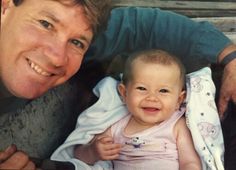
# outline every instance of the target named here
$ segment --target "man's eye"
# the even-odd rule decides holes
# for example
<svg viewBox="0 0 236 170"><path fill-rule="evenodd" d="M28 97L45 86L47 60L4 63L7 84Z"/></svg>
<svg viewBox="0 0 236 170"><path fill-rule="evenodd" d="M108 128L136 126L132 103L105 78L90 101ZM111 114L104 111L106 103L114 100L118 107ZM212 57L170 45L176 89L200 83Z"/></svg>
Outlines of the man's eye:
<svg viewBox="0 0 236 170"><path fill-rule="evenodd" d="M170 91L166 89L160 89L159 92L164 93L168 93Z"/></svg>
<svg viewBox="0 0 236 170"><path fill-rule="evenodd" d="M84 49L84 45L81 41L74 39L72 39L71 41L72 45L73 43L76 47Z"/></svg>
<svg viewBox="0 0 236 170"><path fill-rule="evenodd" d="M40 24L45 28L49 29L53 27L53 25L52 24L45 20L39 20Z"/></svg>
<svg viewBox="0 0 236 170"><path fill-rule="evenodd" d="M143 87L137 87L136 89L143 91L147 89Z"/></svg>

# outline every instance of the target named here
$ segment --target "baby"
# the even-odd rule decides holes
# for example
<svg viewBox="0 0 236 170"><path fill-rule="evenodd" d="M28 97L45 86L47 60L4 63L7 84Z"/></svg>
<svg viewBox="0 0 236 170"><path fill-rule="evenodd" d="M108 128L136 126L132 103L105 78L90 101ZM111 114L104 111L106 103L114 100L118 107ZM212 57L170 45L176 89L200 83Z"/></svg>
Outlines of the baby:
<svg viewBox="0 0 236 170"><path fill-rule="evenodd" d="M118 90L123 100L127 107L129 114L114 124L103 133L96 135L89 144L76 146L74 151L75 157L91 165L100 160L112 160L113 164L114 170L142 170L146 169L151 170L156 170L157 168L161 170L201 170L201 165L200 160L194 148L193 142L189 131L186 125L184 115L184 109L180 107L185 98L185 92L184 88L185 82L185 70L181 62L174 56L162 50L149 50L136 53L131 56L127 59L121 83L118 86Z"/></svg>

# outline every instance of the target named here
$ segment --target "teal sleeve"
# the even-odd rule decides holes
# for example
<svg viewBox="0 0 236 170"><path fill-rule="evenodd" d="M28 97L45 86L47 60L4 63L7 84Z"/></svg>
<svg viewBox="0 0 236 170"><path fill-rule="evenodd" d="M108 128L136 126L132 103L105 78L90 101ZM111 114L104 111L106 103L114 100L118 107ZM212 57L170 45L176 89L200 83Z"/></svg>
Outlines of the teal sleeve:
<svg viewBox="0 0 236 170"><path fill-rule="evenodd" d="M214 26L207 22L196 22L184 16L168 11L161 10L157 8L126 7L125 7L123 8L117 8L113 9L106 31L98 35L88 51L85 58L85 61L96 58L96 59L101 60L111 57L123 52L132 52L135 50L141 50L149 48L159 48L168 51L181 58L182 61L187 62L193 62L200 59L203 59L213 63L217 61L217 56L225 47L231 43L231 42L224 34L217 30Z"/></svg>

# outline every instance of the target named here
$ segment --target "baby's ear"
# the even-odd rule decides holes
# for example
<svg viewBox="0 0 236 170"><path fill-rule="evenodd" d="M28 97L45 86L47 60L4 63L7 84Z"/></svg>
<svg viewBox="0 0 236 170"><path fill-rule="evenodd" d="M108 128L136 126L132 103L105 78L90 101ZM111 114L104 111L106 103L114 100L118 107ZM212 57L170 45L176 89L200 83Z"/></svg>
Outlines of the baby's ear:
<svg viewBox="0 0 236 170"><path fill-rule="evenodd" d="M9 0L2 0L1 3L1 13L4 14L5 14L6 10L10 7L10 5L14 4Z"/></svg>
<svg viewBox="0 0 236 170"><path fill-rule="evenodd" d="M118 91L120 95L121 95L124 102L125 102L126 94L126 88L124 84L122 83L121 82L118 86Z"/></svg>
<svg viewBox="0 0 236 170"><path fill-rule="evenodd" d="M178 99L178 104L176 109L179 109L181 105L184 101L186 97L186 91L185 90L181 91L181 92Z"/></svg>

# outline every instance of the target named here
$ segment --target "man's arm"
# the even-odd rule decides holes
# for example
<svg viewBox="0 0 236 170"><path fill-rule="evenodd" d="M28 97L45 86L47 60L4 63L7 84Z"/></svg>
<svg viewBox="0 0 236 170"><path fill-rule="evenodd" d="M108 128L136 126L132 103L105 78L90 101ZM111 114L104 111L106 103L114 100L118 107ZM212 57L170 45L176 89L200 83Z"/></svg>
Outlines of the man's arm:
<svg viewBox="0 0 236 170"><path fill-rule="evenodd" d="M212 25L207 22L196 22L184 16L168 11L161 10L157 8L150 8L129 7L125 8L119 8L113 9L107 30L95 38L95 40L85 58L85 62L92 59L101 60L108 59L124 52L131 52L135 50L141 50L149 48L157 48L165 50L172 53L181 59L186 67L187 71L193 71L206 64L207 63L215 63L219 62L229 53L235 50L236 47L232 43L226 36ZM236 83L235 76L235 60L226 66L225 66L220 98L218 107L222 115L225 110L228 102L231 97L236 102L236 86L232 85Z"/></svg>
<svg viewBox="0 0 236 170"><path fill-rule="evenodd" d="M231 99L235 104L236 102L236 85L235 87L236 81L236 45L230 45L221 52L218 58L218 61L221 65L222 63L222 62L227 65L224 65L224 70L222 79L222 83L220 91L220 96L218 105L221 119L224 115L225 110L226 111L228 103ZM226 63L223 62L226 61Z"/></svg>
<svg viewBox="0 0 236 170"><path fill-rule="evenodd" d="M174 54L181 58L184 64L191 64L201 59L216 63L218 55L222 52L224 48L231 44L231 42L224 34L219 31L212 25L207 22L196 22L184 16L168 11L161 10L157 8L150 8L129 7L125 8L117 8L112 10L112 13L108 24L107 31L97 36L86 56L85 61L94 58L103 60L111 57L123 52L131 52L135 50L141 50L149 48L157 48L165 50Z"/></svg>
<svg viewBox="0 0 236 170"><path fill-rule="evenodd" d="M17 151L17 149L15 145L10 145L6 150L2 151L0 151L0 169L25 169L32 170L36 169L35 165L24 152L20 151Z"/></svg>

